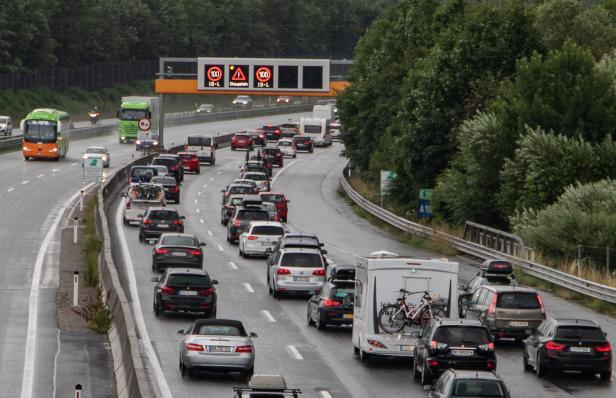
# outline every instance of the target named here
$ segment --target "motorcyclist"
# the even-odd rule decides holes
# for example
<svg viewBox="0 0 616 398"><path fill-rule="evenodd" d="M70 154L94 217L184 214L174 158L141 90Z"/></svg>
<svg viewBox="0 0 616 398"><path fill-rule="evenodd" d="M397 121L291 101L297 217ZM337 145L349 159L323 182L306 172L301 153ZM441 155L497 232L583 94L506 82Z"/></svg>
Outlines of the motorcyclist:
<svg viewBox="0 0 616 398"><path fill-rule="evenodd" d="M100 113L97 107L98 106L93 106L93 107L89 113L90 120L92 125L94 125L98 123L100 118Z"/></svg>

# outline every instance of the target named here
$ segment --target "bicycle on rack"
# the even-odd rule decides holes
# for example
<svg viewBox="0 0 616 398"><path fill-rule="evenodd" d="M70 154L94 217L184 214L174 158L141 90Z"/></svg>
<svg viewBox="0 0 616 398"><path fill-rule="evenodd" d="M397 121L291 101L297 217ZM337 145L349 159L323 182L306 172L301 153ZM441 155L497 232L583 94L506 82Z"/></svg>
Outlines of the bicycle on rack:
<svg viewBox="0 0 616 398"><path fill-rule="evenodd" d="M397 303L384 305L379 312L378 316L380 328L384 331L389 334L400 332L406 325L417 325L423 327L433 318L443 318L447 316L445 310L442 306L432 304L432 298L428 291L424 291L410 292L404 289L399 290L403 297L397 299ZM414 305L407 302L407 296L424 293L418 305Z"/></svg>
<svg viewBox="0 0 616 398"><path fill-rule="evenodd" d="M130 187L127 193L128 197L133 200L155 200L159 201L165 199L165 194L164 189L160 185L152 184L138 184Z"/></svg>

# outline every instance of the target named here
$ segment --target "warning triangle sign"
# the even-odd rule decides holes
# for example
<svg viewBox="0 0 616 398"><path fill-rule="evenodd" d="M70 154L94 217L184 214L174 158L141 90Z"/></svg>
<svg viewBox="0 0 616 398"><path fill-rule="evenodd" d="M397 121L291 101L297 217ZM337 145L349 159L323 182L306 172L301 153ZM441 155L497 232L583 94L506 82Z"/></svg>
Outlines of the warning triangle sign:
<svg viewBox="0 0 616 398"><path fill-rule="evenodd" d="M240 67L237 67L231 79L234 81L246 81L246 76Z"/></svg>

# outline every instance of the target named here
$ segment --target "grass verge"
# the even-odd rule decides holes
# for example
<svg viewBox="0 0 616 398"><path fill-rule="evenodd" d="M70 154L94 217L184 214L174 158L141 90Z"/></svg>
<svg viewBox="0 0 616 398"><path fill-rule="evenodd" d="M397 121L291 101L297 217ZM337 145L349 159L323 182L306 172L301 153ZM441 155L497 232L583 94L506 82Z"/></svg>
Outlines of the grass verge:
<svg viewBox="0 0 616 398"><path fill-rule="evenodd" d="M99 281L98 274L98 264L99 256L102 246L102 242L98 235L98 232L96 226L96 211L98 203L98 197L94 197L88 201L84 214L85 234L82 243L82 252L85 262L85 279L87 287L96 287Z"/></svg>

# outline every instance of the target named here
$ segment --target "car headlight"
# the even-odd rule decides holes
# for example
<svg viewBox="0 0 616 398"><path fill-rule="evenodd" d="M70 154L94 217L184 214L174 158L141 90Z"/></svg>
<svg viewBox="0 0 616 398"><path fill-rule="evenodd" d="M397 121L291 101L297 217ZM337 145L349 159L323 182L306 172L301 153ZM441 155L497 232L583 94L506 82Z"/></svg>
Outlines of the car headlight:
<svg viewBox="0 0 616 398"><path fill-rule="evenodd" d="M139 141L138 139L136 142L137 145L140 145L141 143L140 139Z"/></svg>
<svg viewBox="0 0 616 398"><path fill-rule="evenodd" d="M157 146L159 144L158 141L153 141L153 145Z"/></svg>
<svg viewBox="0 0 616 398"><path fill-rule="evenodd" d="M102 155L102 160L105 161L107 160L107 156L105 154L103 157Z"/></svg>
<svg viewBox="0 0 616 398"><path fill-rule="evenodd" d="M87 159L87 155L84 154L82 157L83 159Z"/></svg>
<svg viewBox="0 0 616 398"><path fill-rule="evenodd" d="M57 152L59 150L57 148L53 148L49 151L53 152Z"/></svg>
<svg viewBox="0 0 616 398"><path fill-rule="evenodd" d="M22 149L25 151L29 150L28 149L28 147L24 146Z"/></svg>
<svg viewBox="0 0 616 398"><path fill-rule="evenodd" d="M121 139L124 140L125 138L125 136L121 136Z"/></svg>

